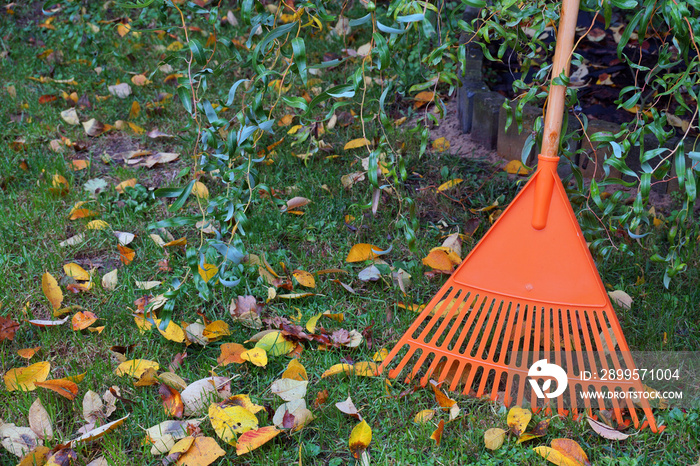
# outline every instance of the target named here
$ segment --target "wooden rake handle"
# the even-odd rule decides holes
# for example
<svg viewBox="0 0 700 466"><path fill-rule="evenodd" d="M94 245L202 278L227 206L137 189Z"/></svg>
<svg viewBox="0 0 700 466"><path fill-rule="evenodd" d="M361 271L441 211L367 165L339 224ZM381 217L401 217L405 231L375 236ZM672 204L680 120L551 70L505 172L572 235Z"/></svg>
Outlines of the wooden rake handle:
<svg viewBox="0 0 700 466"><path fill-rule="evenodd" d="M542 230L546 226L553 189L558 161L558 150L564 110L566 91L566 85L554 84L554 79L563 74L569 76L570 59L572 54L579 7L579 0L563 0L552 68L552 78L546 110L542 148L539 156L532 223L533 229Z"/></svg>

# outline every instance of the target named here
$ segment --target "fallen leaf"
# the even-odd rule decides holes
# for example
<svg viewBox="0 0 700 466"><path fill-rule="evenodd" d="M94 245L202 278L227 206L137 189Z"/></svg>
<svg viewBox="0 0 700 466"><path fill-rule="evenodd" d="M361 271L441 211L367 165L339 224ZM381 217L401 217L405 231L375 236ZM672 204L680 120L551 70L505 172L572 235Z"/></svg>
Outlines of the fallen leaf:
<svg viewBox="0 0 700 466"><path fill-rule="evenodd" d="M19 327L19 323L14 321L11 319L1 316L0 317L0 342L4 340L13 340L16 332ZM20 354L20 356L24 357L28 359L32 356L27 357ZM26 350L18 350L18 355L20 351L28 351Z"/></svg>
<svg viewBox="0 0 700 466"><path fill-rule="evenodd" d="M75 331L80 331L85 329L91 326L97 320L97 316L93 313L89 311L79 312L74 315L72 319L72 329Z"/></svg>
<svg viewBox="0 0 700 466"><path fill-rule="evenodd" d="M42 289L46 297L47 297L53 308L55 310L59 308L63 300L63 293L54 277L48 272L45 272L42 277Z"/></svg>
<svg viewBox="0 0 700 466"><path fill-rule="evenodd" d="M354 245L353 245L346 259L346 262L359 262L374 259L378 256L383 254L388 253L388 251L384 251L370 244L364 243L359 243Z"/></svg>
<svg viewBox="0 0 700 466"><path fill-rule="evenodd" d="M262 348L269 356L278 356L287 354L295 348L295 344L287 339L280 331L272 331L263 336L256 344L256 348Z"/></svg>
<svg viewBox="0 0 700 466"><path fill-rule="evenodd" d="M98 219L99 220L94 220L89 222L86 226L86 229L91 230L102 230L109 229L110 225L106 222Z"/></svg>
<svg viewBox="0 0 700 466"><path fill-rule="evenodd" d="M350 374L354 374L354 369L353 365L341 363L342 364L336 364L332 366L328 369L322 374L321 378L324 378L336 375L341 373Z"/></svg>
<svg viewBox="0 0 700 466"><path fill-rule="evenodd" d="M362 417L352 401L351 397L349 395L347 399L343 402L339 402L334 405L340 410L340 411L357 419L361 421L363 420Z"/></svg>
<svg viewBox="0 0 700 466"><path fill-rule="evenodd" d="M501 447L504 442L507 431L503 429L497 428L492 428L487 430L484 434L484 440L486 448L494 451Z"/></svg>
<svg viewBox="0 0 700 466"><path fill-rule="evenodd" d="M116 191L120 193L124 193L124 189L128 187L132 187L131 188L135 187L137 181L135 178L131 178L121 182L116 186L115 187Z"/></svg>
<svg viewBox="0 0 700 466"><path fill-rule="evenodd" d="M51 367L49 362L43 361L44 362L39 362L26 367L14 368L7 371L4 376L4 380L7 391L13 391L17 390L26 391L32 391L36 389L35 382L42 382L46 380Z"/></svg>
<svg viewBox="0 0 700 466"><path fill-rule="evenodd" d="M290 401L303 398L305 396L307 388L309 382L306 380L299 380L282 378L274 381L271 386L271 391L279 396L286 401Z"/></svg>
<svg viewBox="0 0 700 466"><path fill-rule="evenodd" d="M629 310L634 300L625 292L621 290L615 290L608 292L608 294L611 300L616 304L622 308Z"/></svg>
<svg viewBox="0 0 700 466"><path fill-rule="evenodd" d="M302 270L295 270L293 273L294 278L298 281L300 285L309 288L315 288L316 285L314 276L310 273Z"/></svg>
<svg viewBox="0 0 700 466"><path fill-rule="evenodd" d="M442 137L440 137L432 142L432 148L440 152L444 152L450 148L450 143L446 138Z"/></svg>
<svg viewBox="0 0 700 466"><path fill-rule="evenodd" d="M40 398L37 398L31 405L27 416L31 430L35 432L40 439L46 439L51 440L53 437L53 427L48 413L42 403Z"/></svg>
<svg viewBox="0 0 700 466"><path fill-rule="evenodd" d="M587 416L587 420L591 428L599 435L604 438L612 440L623 440L628 439L629 435L612 428L600 422L594 420Z"/></svg>
<svg viewBox="0 0 700 466"><path fill-rule="evenodd" d="M291 429L291 432L295 432L302 429L304 427L314 419L313 413L306 407L306 403L304 399L296 399L285 403L284 403L278 407L273 418L273 424L278 427L287 429Z"/></svg>
<svg viewBox="0 0 700 466"><path fill-rule="evenodd" d="M73 381L63 378L65 379L59 379L47 380L43 382L35 382L35 386L51 390L71 401L77 396L79 389L77 384Z"/></svg>
<svg viewBox="0 0 700 466"><path fill-rule="evenodd" d="M282 431L273 426L269 426L246 432L240 436L236 444L236 451L238 456L246 454L253 450L255 450L275 437Z"/></svg>
<svg viewBox="0 0 700 466"><path fill-rule="evenodd" d="M74 126L80 124L80 122L75 108L71 108L66 110L62 111L60 115L63 120L67 123Z"/></svg>
<svg viewBox="0 0 700 466"><path fill-rule="evenodd" d="M307 205L311 202L308 198L297 196L287 201L286 205L282 207L281 212L290 212Z"/></svg>
<svg viewBox="0 0 700 466"><path fill-rule="evenodd" d="M371 142L365 138L359 138L351 140L344 145L344 150L349 150L358 148L363 147L371 147Z"/></svg>
<svg viewBox="0 0 700 466"><path fill-rule="evenodd" d="M129 265L133 260L135 256L135 251L132 249L125 246L118 245L117 247L120 255L120 260L125 265Z"/></svg>
<svg viewBox="0 0 700 466"><path fill-rule="evenodd" d="M444 429L444 419L440 419L437 429L432 433L430 438L434 440L436 444L436 446L440 446L441 439Z"/></svg>
<svg viewBox="0 0 700 466"><path fill-rule="evenodd" d="M118 376L128 375L135 378L140 378L143 373L149 368L153 368L154 370L158 370L160 366L157 362L144 359L135 359L133 360L129 360L122 363L116 368L115 373Z"/></svg>
<svg viewBox="0 0 700 466"><path fill-rule="evenodd" d="M17 466L34 466L45 465L47 460L48 456L52 450L50 448L40 445L38 445L24 456Z"/></svg>
<svg viewBox="0 0 700 466"><path fill-rule="evenodd" d="M17 354L21 357L27 359L31 359L34 355L41 347L42 346L37 346L39 347L31 348L21 349L17 351ZM3 319L4 318L0 317L0 326L1 328L1 323ZM0 336L2 335L0 330ZM1 337L0 340L2 339Z"/></svg>
<svg viewBox="0 0 700 466"><path fill-rule="evenodd" d="M514 435L519 437L526 430L527 426L530 421L532 417L532 412L528 409L516 406L509 410L507 417L507 423L510 429Z"/></svg>
<svg viewBox="0 0 700 466"><path fill-rule="evenodd" d="M212 264L206 263L202 265L198 265L198 271L199 275L205 283L208 283L211 279L215 277L218 272L218 267Z"/></svg>
<svg viewBox="0 0 700 466"><path fill-rule="evenodd" d="M85 132L87 136L92 137L97 137L101 135L107 129L106 125L105 125L94 118L82 123Z"/></svg>
<svg viewBox="0 0 700 466"><path fill-rule="evenodd" d="M235 445L237 436L251 430L258 429L258 421L255 415L243 407L239 406L221 406L220 404L214 403L209 406L208 413L210 421L217 436L230 445Z"/></svg>
<svg viewBox="0 0 700 466"><path fill-rule="evenodd" d="M300 381L308 381L308 376L306 370L302 364L298 361L299 360L295 358L291 359L288 365L281 378L286 379L290 379Z"/></svg>
<svg viewBox="0 0 700 466"><path fill-rule="evenodd" d="M161 319L154 319L158 330L161 335L167 339L175 342L180 343L184 342L186 338L185 333L181 326L170 320L164 330L161 327Z"/></svg>
<svg viewBox="0 0 700 466"><path fill-rule="evenodd" d="M456 401L451 399L440 389L439 385L433 380L431 380L430 383L434 393L437 402L440 407L445 411L447 411L455 405L456 405Z"/></svg>
<svg viewBox="0 0 700 466"><path fill-rule="evenodd" d="M592 466L585 452L578 443L573 440L565 438L556 438L551 441L552 448L558 451L576 462L586 466Z"/></svg>
<svg viewBox="0 0 700 466"><path fill-rule="evenodd" d="M110 94L115 96L121 99L128 97L132 92L131 87L126 83L120 83L120 84L108 86L108 90Z"/></svg>
<svg viewBox="0 0 700 466"><path fill-rule="evenodd" d="M354 458L359 459L362 454L368 447L372 439L372 431L369 425L364 420L355 426L352 431L349 440L349 446Z"/></svg>
<svg viewBox="0 0 700 466"><path fill-rule="evenodd" d="M103 275L101 282L102 286L105 290L113 291L116 287L118 280L118 269L115 269Z"/></svg>
<svg viewBox="0 0 700 466"><path fill-rule="evenodd" d="M512 160L508 162L504 168L504 171L509 174L520 175L529 175L532 170L524 166L522 162L518 160Z"/></svg>
<svg viewBox="0 0 700 466"><path fill-rule="evenodd" d="M242 353L246 352L247 350L243 345L236 343L226 343L220 346L221 354L217 359L217 363L221 366L225 366L232 363L241 364L246 361L241 357Z"/></svg>
<svg viewBox="0 0 700 466"><path fill-rule="evenodd" d="M180 393L175 389L161 382L158 392L161 398L162 403L166 413L169 416L179 418L183 416L184 410L184 404L182 401Z"/></svg>
<svg viewBox="0 0 700 466"><path fill-rule="evenodd" d="M152 81L147 78L146 77L146 76L142 74L138 74L131 77L131 82L137 86L143 86L151 83Z"/></svg>
<svg viewBox="0 0 700 466"><path fill-rule="evenodd" d="M18 457L22 457L37 447L38 443L38 437L36 433L28 427L21 427L11 423L2 423L0 426L0 437L3 447L8 451Z"/></svg>
<svg viewBox="0 0 700 466"><path fill-rule="evenodd" d="M442 192L447 190L463 182L463 180L459 178L455 178L448 181L440 185L436 190L438 192Z"/></svg>
<svg viewBox="0 0 700 466"><path fill-rule="evenodd" d="M231 396L229 379L224 377L206 377L190 384L186 389L181 392L181 396L182 400L185 405L184 416L190 416L200 414L205 412L212 398L225 399Z"/></svg>
<svg viewBox="0 0 700 466"><path fill-rule="evenodd" d="M203 336L210 341L217 341L223 337L231 334L227 323L221 320L217 320L206 325L203 331Z"/></svg>

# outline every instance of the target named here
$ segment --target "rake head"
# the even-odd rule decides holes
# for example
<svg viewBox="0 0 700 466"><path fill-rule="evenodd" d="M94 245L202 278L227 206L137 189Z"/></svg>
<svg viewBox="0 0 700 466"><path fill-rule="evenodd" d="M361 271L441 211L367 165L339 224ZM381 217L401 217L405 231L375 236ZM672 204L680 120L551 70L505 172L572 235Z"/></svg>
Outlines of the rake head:
<svg viewBox="0 0 700 466"><path fill-rule="evenodd" d="M393 379L405 372L407 380L418 377L422 386L432 379L446 382L450 390L460 389L463 393L495 400L501 398L507 406L519 404L527 397L533 406L556 407L559 414L606 408L603 401L577 397L576 392L596 390L613 391L645 391L640 381L585 379L583 370L596 374L605 370L634 369L634 364L618 321L558 175L555 166L538 171L420 314L382 363L380 371L399 362L388 374ZM529 374L531 365L543 359L562 367L568 379L568 392L555 398L537 398L534 384L526 385L526 379L543 380L548 378ZM555 219L539 230L532 226L536 179L543 176L554 177L549 217ZM634 402L642 406L652 430L658 430L647 400L626 399L608 401L618 422L622 422L622 410L627 409L636 427L640 425Z"/></svg>

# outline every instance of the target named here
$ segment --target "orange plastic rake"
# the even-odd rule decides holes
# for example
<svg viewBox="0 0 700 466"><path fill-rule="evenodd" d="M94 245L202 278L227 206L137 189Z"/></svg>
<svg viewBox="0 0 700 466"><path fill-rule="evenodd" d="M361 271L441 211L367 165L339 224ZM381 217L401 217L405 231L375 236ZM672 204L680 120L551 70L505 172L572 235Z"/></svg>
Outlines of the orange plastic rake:
<svg viewBox="0 0 700 466"><path fill-rule="evenodd" d="M497 399L500 391L506 405L519 404L529 395L532 405L555 403L560 414L581 410L606 409L603 400L578 399L574 391L645 391L640 380L586 380L583 369L597 376L604 371L635 368L619 323L557 172L558 151L566 88L552 83L546 112L543 144L536 173L418 317L381 364L381 372L396 359L400 363L388 373L394 379L412 364L407 381L421 375L420 384L424 385L432 378L447 382L451 391L463 385L463 393ZM568 393L556 398L538 399L526 383L529 367L541 358L563 367L568 378ZM553 77L568 73L578 11L579 0L564 0L553 65ZM635 426L641 425L632 398L608 400L617 422L623 422L622 411L627 408ZM648 401L638 400L653 431L658 430Z"/></svg>

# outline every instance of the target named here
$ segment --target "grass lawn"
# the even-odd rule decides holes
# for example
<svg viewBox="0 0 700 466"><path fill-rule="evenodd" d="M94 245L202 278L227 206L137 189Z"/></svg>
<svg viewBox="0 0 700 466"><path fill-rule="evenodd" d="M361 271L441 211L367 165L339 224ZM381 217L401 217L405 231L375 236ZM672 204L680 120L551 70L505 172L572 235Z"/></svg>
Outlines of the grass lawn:
<svg viewBox="0 0 700 466"><path fill-rule="evenodd" d="M341 123L321 136L330 149L302 160L303 147L289 134L253 171L256 181L269 187L280 202L268 195L254 196L241 239L246 253L263 258L282 279L289 274L293 290L271 286L253 259L241 264L239 285L214 288L210 300L203 300L192 285L179 295L171 316L176 324L224 320L231 333L205 345L167 340L155 328L140 332L133 317L144 298L162 295L192 271L184 246L160 246L150 235L158 234L164 242L184 238L191 247L207 234L194 227L148 228L174 215L167 209L172 199L155 197L153 189L182 186L193 177L192 143L185 138L189 118L177 98L175 74L181 63L159 69L183 35L176 26L161 32L159 23L137 10L120 10L113 4L66 1L53 20L41 14L41 2L24 2L4 7L0 22L1 81L0 180L0 315L20 323L13 339L0 340L0 373L43 361L50 362L49 380L84 375L74 401L41 387L33 391L11 390L0 384L0 417L3 422L28 427L28 412L39 397L53 426L53 439L44 442L49 448L69 442L86 423L85 393L118 393L114 413L97 415L97 426L130 416L100 439L75 445L75 464L86 464L102 456L111 465L159 464L163 457L152 455L143 430L172 418L163 407L158 385L136 387L134 378L114 374L121 360L144 359L159 363L161 372L172 372L188 384L213 374L229 379L231 395L245 394L264 409L256 415L260 427L272 425L271 415L284 401L270 389L288 366L292 357L271 353L265 367L248 362L218 365L223 344L238 343L252 349L251 336L284 318L303 327L318 313L342 314L342 321L324 317L317 323L330 333L343 329L362 333L363 341L357 347L304 342L299 357L310 381L304 398L315 419L295 433L287 429L251 453L237 458L236 448L221 440L204 412L184 417L201 419L200 434L215 439L226 455L213 464L354 464L348 441L358 421L334 406L349 397L373 431L368 453L375 464L547 464L532 448L549 445L557 437L577 441L595 465L695 464L700 456L699 410L655 410L656 421L666 426L662 434L627 429L632 436L622 441L606 440L593 432L586 421L535 414L529 426L551 417L546 435L519 445L511 434L496 452L485 448L483 432L494 427L507 428L504 405L452 393L461 413L449 423L429 387L413 391L399 380L341 374L321 377L334 364L370 361L381 348L390 349L417 315L398 304L424 304L441 288L445 276L430 276L421 260L451 233L473 231L462 243L462 258L489 228L491 211L477 211L494 203L508 205L522 181L485 162L433 150L418 158L420 137L399 125L390 139L402 144L409 178L397 188L414 197L419 223L416 254L410 251L397 225L398 203L386 192L375 216L365 207L374 192L367 179L345 189L340 178L361 170L362 149L342 150L347 141L363 136L356 117ZM631 349L642 351L695 351L700 349L700 278L696 262L664 288L663 269L650 261L654 244L664 247L666 225L641 240L626 239L635 255L614 254L596 264L608 289L626 291L634 300L630 309L619 309L618 316ZM359 242L389 251L376 281L362 281L359 274L372 262L346 263L348 252ZM231 319L230 302L239 296L256 296L263 328L253 329ZM60 285L67 314L57 317L41 286L48 272ZM230 86L247 72L234 66L210 86L224 100ZM71 124L69 110L74 108L81 123L95 119L114 128L90 138L83 124ZM63 268L73 262L91 274L92 288L86 291ZM321 86L346 82L354 69L340 66L324 73ZM135 151L179 154L178 159L148 167ZM85 330L72 330L73 316L80 311L94 312L98 320ZM311 200L298 215L281 211L279 205L296 196ZM404 293L386 269L390 266L412 275ZM308 44L309 63L321 58L324 37ZM134 234L132 261L114 231ZM246 30L221 23L220 35L246 39ZM56 320L68 317L66 324L41 328L26 322L33 319ZM301 286L299 276L331 269L341 270L315 275L315 288ZM108 87L127 82L132 93L124 98L111 94ZM276 136L260 140L261 146L275 143L293 127L276 126ZM184 208L187 213L197 214L204 197L191 196ZM214 197L221 188L206 174L198 178ZM420 425L413 418L420 410L436 410L433 419ZM109 20L131 16L134 30L121 35L123 24ZM455 177L465 181L440 194L435 188ZM15 465L20 459L3 449L0 465ZM314 293L307 297L267 299L276 287L276 294ZM103 286L103 276L117 269L115 289ZM431 437L441 419L446 422L439 446ZM397 105L396 112L413 118L411 105ZM114 187L133 178L137 185L119 192ZM28 361L18 350L40 347ZM382 91L376 84L367 95L376 100ZM138 282L162 282L147 291ZM378 121L367 122L368 131L378 132ZM173 12L159 13L178 24ZM172 137L151 137L155 129ZM60 244L80 234L73 244ZM344 108L359 112L360 104Z"/></svg>

